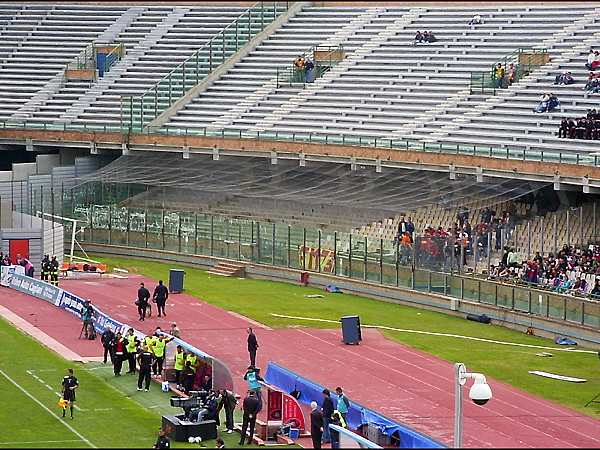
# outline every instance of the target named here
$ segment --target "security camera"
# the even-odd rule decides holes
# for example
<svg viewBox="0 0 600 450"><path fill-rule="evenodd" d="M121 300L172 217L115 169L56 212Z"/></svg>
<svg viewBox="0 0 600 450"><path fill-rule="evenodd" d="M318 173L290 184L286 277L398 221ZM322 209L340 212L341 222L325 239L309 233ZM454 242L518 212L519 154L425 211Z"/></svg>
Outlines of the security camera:
<svg viewBox="0 0 600 450"><path fill-rule="evenodd" d="M485 376L478 374L475 378L474 383L471 388L469 392L469 398L477 405L481 406L486 404L492 397L492 392L490 386L487 384Z"/></svg>

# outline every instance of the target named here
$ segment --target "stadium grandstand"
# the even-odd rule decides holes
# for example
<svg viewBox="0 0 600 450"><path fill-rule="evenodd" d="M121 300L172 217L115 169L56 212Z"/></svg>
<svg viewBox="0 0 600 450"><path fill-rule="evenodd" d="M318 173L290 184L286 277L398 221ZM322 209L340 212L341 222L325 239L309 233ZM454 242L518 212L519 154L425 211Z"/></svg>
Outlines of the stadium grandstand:
<svg viewBox="0 0 600 450"><path fill-rule="evenodd" d="M135 257L200 266L213 273L324 287L333 284L355 294L455 315L491 316L495 323L548 338L564 335L596 350L600 347L600 149L600 2L308 2L133 2L4 2L0 4L0 253L14 263L24 255L39 273L44 254L56 255L64 276L75 260L95 265L102 258ZM417 430L413 446L451 446L449 434L409 421L415 412L382 418L407 423ZM469 446L510 446L518 441L498 441L497 445L471 440ZM521 446L537 446L538 441L520 441ZM398 434L386 444L398 446ZM367 430L353 430L370 439Z"/></svg>

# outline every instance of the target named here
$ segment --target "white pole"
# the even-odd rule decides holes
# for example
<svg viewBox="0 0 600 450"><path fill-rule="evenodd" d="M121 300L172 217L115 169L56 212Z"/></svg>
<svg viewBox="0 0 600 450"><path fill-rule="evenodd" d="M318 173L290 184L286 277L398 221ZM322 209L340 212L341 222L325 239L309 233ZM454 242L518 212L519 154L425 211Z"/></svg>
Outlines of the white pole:
<svg viewBox="0 0 600 450"><path fill-rule="evenodd" d="M70 263L73 264L74 252L76 229L77 222L75 219L72 225L72 236L70 250Z"/></svg>
<svg viewBox="0 0 600 450"><path fill-rule="evenodd" d="M454 448L462 448L462 386L466 380L463 375L467 371L463 363L455 363L455 405L454 428Z"/></svg>

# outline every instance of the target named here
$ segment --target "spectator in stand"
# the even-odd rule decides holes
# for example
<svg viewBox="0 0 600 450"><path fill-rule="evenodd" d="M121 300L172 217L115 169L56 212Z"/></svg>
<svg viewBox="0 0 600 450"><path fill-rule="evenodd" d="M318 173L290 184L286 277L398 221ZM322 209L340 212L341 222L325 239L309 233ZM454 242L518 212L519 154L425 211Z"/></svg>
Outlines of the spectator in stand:
<svg viewBox="0 0 600 450"><path fill-rule="evenodd" d="M600 77L600 73L596 74L593 72L589 72L588 78L586 84L583 89L584 90L589 93L592 93L597 92L600 84L600 82L598 78Z"/></svg>
<svg viewBox="0 0 600 450"><path fill-rule="evenodd" d="M600 299L600 280L597 279L595 283L594 287L591 292L591 296L594 297L598 297L596 298Z"/></svg>
<svg viewBox="0 0 600 450"><path fill-rule="evenodd" d="M504 78L505 74L505 69L502 65L501 63L498 63L494 70L494 74L495 84L497 88L501 88L503 85Z"/></svg>
<svg viewBox="0 0 600 450"><path fill-rule="evenodd" d="M587 282L584 278L580 276L577 280L573 286L573 290L574 290L578 293L585 294L586 292L587 286Z"/></svg>
<svg viewBox="0 0 600 450"><path fill-rule="evenodd" d="M537 113L549 112L554 109L560 107L560 102L557 96L553 94L544 93L541 98L540 104L533 111Z"/></svg>
<svg viewBox="0 0 600 450"><path fill-rule="evenodd" d="M413 45L415 45L418 43L423 43L424 41L424 35L419 31L417 31L415 36L414 39Z"/></svg>
<svg viewBox="0 0 600 450"><path fill-rule="evenodd" d="M579 139L583 139L586 127L586 122L587 122L585 118L579 118L576 125L576 138Z"/></svg>
<svg viewBox="0 0 600 450"><path fill-rule="evenodd" d="M569 138L571 139L575 138L576 134L576 125L575 121L571 118L568 119L569 134Z"/></svg>
<svg viewBox="0 0 600 450"><path fill-rule="evenodd" d="M314 68L314 63L308 58L307 57L304 64L306 80L307 83L311 83L313 82L315 77Z"/></svg>
<svg viewBox="0 0 600 450"><path fill-rule="evenodd" d="M519 259L518 254L515 249L510 249L510 250L507 257L507 267L517 267L519 264Z"/></svg>
<svg viewBox="0 0 600 450"><path fill-rule="evenodd" d="M514 83L516 76L516 68L514 64L515 63L510 63L508 68L507 75L507 81L509 86Z"/></svg>
<svg viewBox="0 0 600 450"><path fill-rule="evenodd" d="M571 74L571 72L567 71L556 76L554 84L557 85L566 85L573 84L574 80Z"/></svg>
<svg viewBox="0 0 600 450"><path fill-rule="evenodd" d="M594 51L591 49L589 55L588 53L587 62L584 66L589 70L594 70L600 66L600 55L598 51Z"/></svg>
<svg viewBox="0 0 600 450"><path fill-rule="evenodd" d="M1 260L0 265L6 266L10 266L11 264L10 258L8 254L7 254L3 256Z"/></svg>
<svg viewBox="0 0 600 450"><path fill-rule="evenodd" d="M468 25L470 26L479 25L483 23L480 15L479 14L475 14L469 22Z"/></svg>
<svg viewBox="0 0 600 450"><path fill-rule="evenodd" d="M302 55L298 55L298 56L294 61L294 65L297 69L302 70L304 69L304 65L305 61Z"/></svg>
<svg viewBox="0 0 600 450"><path fill-rule="evenodd" d="M563 117L560 124L558 132L558 137L561 138L567 138L567 134L569 129L569 123L567 118Z"/></svg>
<svg viewBox="0 0 600 450"><path fill-rule="evenodd" d="M437 40L436 36L434 35L432 31L428 31L430 32L425 32L424 40L428 43L435 43Z"/></svg>
<svg viewBox="0 0 600 450"><path fill-rule="evenodd" d="M408 219L405 224L406 231L409 235L411 243L414 242L414 235L415 227L411 217L408 217Z"/></svg>

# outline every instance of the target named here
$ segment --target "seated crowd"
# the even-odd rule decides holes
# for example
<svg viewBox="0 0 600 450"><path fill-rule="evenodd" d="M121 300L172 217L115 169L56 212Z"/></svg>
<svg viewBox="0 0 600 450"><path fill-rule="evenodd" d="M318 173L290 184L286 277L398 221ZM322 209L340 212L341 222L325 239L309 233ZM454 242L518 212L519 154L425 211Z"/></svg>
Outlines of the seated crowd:
<svg viewBox="0 0 600 450"><path fill-rule="evenodd" d="M558 98L555 94L551 93L544 93L541 98L540 102L534 110L537 113L550 112L556 108L560 107L560 102Z"/></svg>
<svg viewBox="0 0 600 450"><path fill-rule="evenodd" d="M530 284L535 284L542 288L549 289L559 293L566 293L584 295L589 295L600 300L600 246L593 246L587 249L576 248L565 244L557 254L549 253L547 257L542 257L538 251L532 259L522 261L515 249L505 247L502 259L497 266L491 266L488 278L524 282Z"/></svg>
<svg viewBox="0 0 600 450"><path fill-rule="evenodd" d="M600 139L600 111L596 111L596 109L592 109L587 112L586 117L580 117L575 119L563 117L559 126L558 133L558 138L581 139L596 140Z"/></svg>
<svg viewBox="0 0 600 450"><path fill-rule="evenodd" d="M437 41L437 39L433 33L432 31L424 31L422 34L419 30L417 32L414 39L413 45L415 45L418 43L433 43Z"/></svg>

